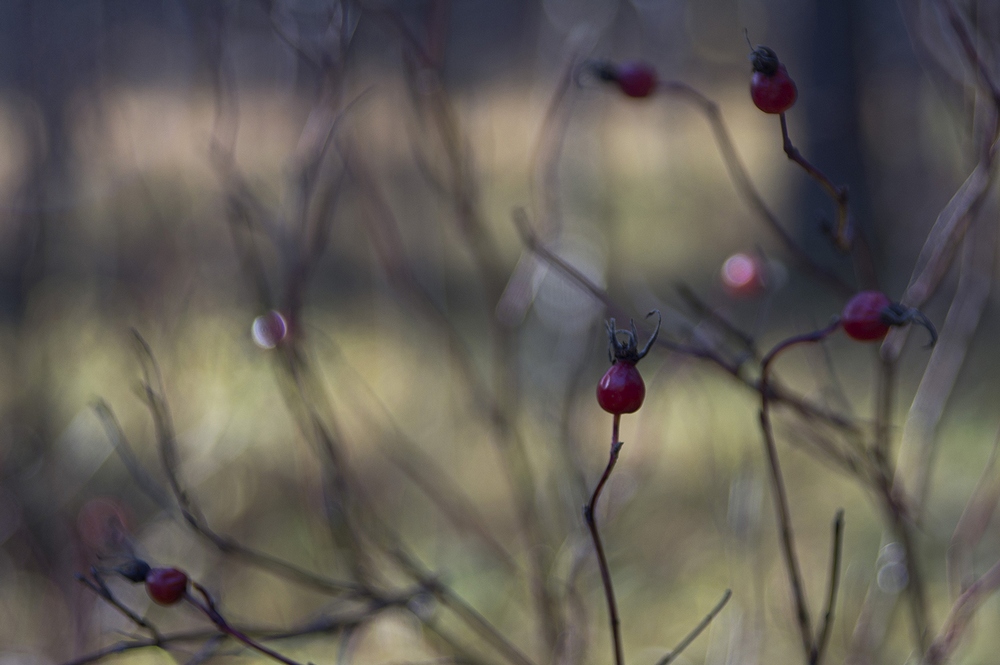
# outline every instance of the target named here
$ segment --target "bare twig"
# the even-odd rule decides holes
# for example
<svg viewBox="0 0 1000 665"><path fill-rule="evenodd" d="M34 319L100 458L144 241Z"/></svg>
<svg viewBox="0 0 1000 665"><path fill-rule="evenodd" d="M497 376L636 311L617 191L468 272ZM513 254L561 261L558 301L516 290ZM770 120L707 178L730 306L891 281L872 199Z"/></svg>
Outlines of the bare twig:
<svg viewBox="0 0 1000 665"><path fill-rule="evenodd" d="M928 609L922 571L919 564L915 533L912 523L912 512L900 482L893 481L896 476L890 456L893 407L895 391L896 359L888 356L883 352L879 357L876 374L877 384L876 388L875 433L870 455L874 466L873 488L879 498L886 519L904 552L904 561L907 573L907 591L912 629L915 643L922 652L926 651L928 635Z"/></svg>
<svg viewBox="0 0 1000 665"><path fill-rule="evenodd" d="M971 616L986 597L1000 588L1000 560L991 568L967 588L958 599L954 605L941 631L928 650L925 661L926 665L936 665L946 660L956 647L967 628Z"/></svg>
<svg viewBox="0 0 1000 665"><path fill-rule="evenodd" d="M156 627L134 612L115 597L97 570L91 568L92 580L81 574L76 574L76 579L106 601L136 625L150 633L154 641L161 641L163 637Z"/></svg>
<svg viewBox="0 0 1000 665"><path fill-rule="evenodd" d="M817 264L781 225L776 216L769 208L754 185L735 147L719 108L716 103L688 84L678 81L659 81L657 91L678 96L691 102L699 109L709 122L718 148L726 168L737 190L749 204L751 208L765 223L781 242L800 268L843 295L847 296L853 294L855 290L830 270Z"/></svg>
<svg viewBox="0 0 1000 665"><path fill-rule="evenodd" d="M358 609L339 615L320 618L298 627L280 630L256 628L237 628L240 632L256 639L281 640L334 633L367 623L383 610L407 606L412 597L404 596L399 598L373 602ZM168 648L172 645L201 642L225 636L215 627L210 629L202 629L163 634L149 639L132 639L120 642L63 663L63 665L85 665L128 652L153 647Z"/></svg>
<svg viewBox="0 0 1000 665"><path fill-rule="evenodd" d="M286 665L300 665L299 663L269 648L238 629L231 626L217 609L212 598L204 587L196 582L192 582L192 587L201 595L204 600L200 600L188 592L185 593L185 600L200 610L216 625L219 630L249 647L273 659Z"/></svg>
<svg viewBox="0 0 1000 665"><path fill-rule="evenodd" d="M592 538L598 559L598 563L608 607L609 619L613 641L613 647L616 665L624 665L624 658L620 627L620 623L610 571L599 532L595 512L598 499L616 464L623 443L618 440L620 420L620 414L614 414L612 440L609 461L589 501L584 508L584 517Z"/></svg>
<svg viewBox="0 0 1000 665"><path fill-rule="evenodd" d="M761 382L764 388L761 393L760 420L769 467L779 533L786 568L792 590L797 622L805 655L810 664L818 660L818 648L813 636L811 624L800 567L796 551L786 488L781 470L770 417L770 400L767 388L770 366L780 353L795 345L820 341L840 326L840 321L835 319L825 328L784 340L765 355L761 363Z"/></svg>
<svg viewBox="0 0 1000 665"><path fill-rule="evenodd" d="M786 569L792 590L797 622L804 651L807 658L811 658L814 648L811 624L802 581L799 563L796 552L787 495L778 459L768 407L769 399L763 395L760 422L764 436L765 450L768 460L780 540Z"/></svg>
<svg viewBox="0 0 1000 665"><path fill-rule="evenodd" d="M656 665L669 665L705 630L726 605L730 599L732 595L731 589L727 589L720 600L688 635L683 638L672 650L657 661Z"/></svg>
<svg viewBox="0 0 1000 665"><path fill-rule="evenodd" d="M464 599L439 580L397 541L397 546L387 551L412 578L444 605L450 609L481 637L492 646L513 665L534 665L533 661L511 642L494 626Z"/></svg>
<svg viewBox="0 0 1000 665"><path fill-rule="evenodd" d="M783 149L789 159L796 163L812 178L818 182L837 207L837 222L834 232L834 236L839 248L843 250L849 249L851 242L849 225L849 196L847 186L836 186L830 178L805 158L792 142L788 132L787 123L785 113L780 113L780 120L783 142Z"/></svg>
<svg viewBox="0 0 1000 665"><path fill-rule="evenodd" d="M660 335L655 344L667 349L691 357L710 361L755 391L760 392L767 390L770 400L788 406L807 419L820 419L846 432L855 433L860 431L855 423L850 419L784 390L772 379L766 387L759 381L742 373L740 365L731 362L713 350L695 346L683 345ZM615 302L607 292L540 242L534 233L523 209L517 207L513 212L513 221L526 247L568 276L583 289L608 308L610 314L617 317L628 318L626 311Z"/></svg>
<svg viewBox="0 0 1000 665"><path fill-rule="evenodd" d="M839 585L843 539L844 519L844 512L841 508L836 514L833 525L833 535L831 549L830 573L828 586L827 597L823 618L815 644L814 658L810 660L810 665L816 665L820 664L827 648L832 628L835 607Z"/></svg>

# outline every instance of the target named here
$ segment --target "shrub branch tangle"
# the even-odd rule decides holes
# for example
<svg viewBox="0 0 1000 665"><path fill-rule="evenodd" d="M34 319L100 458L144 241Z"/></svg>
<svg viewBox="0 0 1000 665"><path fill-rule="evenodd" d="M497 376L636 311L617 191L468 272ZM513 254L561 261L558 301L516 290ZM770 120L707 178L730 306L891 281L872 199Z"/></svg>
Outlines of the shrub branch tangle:
<svg viewBox="0 0 1000 665"><path fill-rule="evenodd" d="M157 598L194 605L212 627L165 633L118 598L105 580L124 569L93 569L79 581L146 635L121 641L69 662L80 665L137 649L199 644L206 660L233 641L279 662L296 663L269 644L310 636L339 635L342 657L348 657L354 632L393 611L415 617L442 658L457 662L523 665L578 662L587 629L579 587L582 562L560 577L554 552L561 542L582 553L588 535L605 595L614 661L626 665L622 626L630 620L616 599L609 560L598 528L597 505L624 448L619 436L621 414L638 411L646 392L634 364L651 349L671 362L682 357L708 361L760 399L759 423L802 663L817 665L829 656L843 558L844 512L834 515L824 601L814 624L793 526L792 502L783 478L773 417L781 409L797 442L869 492L888 536L902 547L912 648L920 663L935 665L951 659L983 600L1000 586L1000 562L976 576L968 554L982 539L1000 496L1000 485L985 472L955 530L948 567L954 600L943 622L934 618L927 584L938 573L925 567L920 529L936 430L988 298L997 231L979 220L995 178L995 151L1000 129L1000 88L960 9L948 0L937 0L951 38L958 43L976 90L976 165L933 224L899 304L879 293L873 255L853 220L848 190L809 161L790 139L786 117L795 102L795 85L771 48L754 48L754 103L777 116L782 150L832 200L835 222L827 229L832 246L852 261L858 284L850 284L813 258L782 225L754 184L716 103L687 83L662 79L644 62L587 61L578 45L571 52L545 117L535 157L537 229L525 209L514 210L514 224L526 251L517 268L508 266L483 211L473 153L442 80L449 2L437 0L419 27L397 10L334 2L327 41L310 42L277 19L282 3L264 2L279 38L322 74L294 175L294 202L274 209L257 197L234 157L239 116L233 69L221 37L229 25L224 10L216 14L205 49L214 60L216 115L210 156L225 195L229 228L248 285L261 312L280 312L287 325L274 343L274 371L285 406L310 450L324 490L326 527L337 550L348 555L341 579L308 570L215 531L187 487L164 382L150 342L134 333L143 376L142 396L152 419L161 472L145 469L108 403L98 402L94 410L130 475L159 508L175 514L219 554L329 596L331 605L318 620L282 630L232 624L203 581L159 590ZM734 188L777 241L799 272L840 297L879 294L862 334L846 313L821 330L787 339L759 358L757 338L715 311L688 286L680 294L698 320L669 312L689 333L700 323L722 334L711 336L665 332L637 352L636 331L609 329L614 375L599 387L599 403L614 416L609 459L580 516L557 518L520 421L522 411L516 362L517 324L530 304L531 285L541 268L553 267L601 305L609 317L630 318L618 298L560 255L562 224L556 193L561 152L578 89L573 82L623 93L631 104L680 99L704 116ZM340 423L342 409L313 353L305 321L308 289L344 209L343 198L357 202L364 234L390 289L415 317L444 338L478 420L489 428L507 486L517 538L505 541L463 492L383 413L366 415L396 442L384 452L459 530L473 534L510 575L525 583L537 645L508 634L422 562L370 495L349 457L349 430ZM415 130L412 148L429 189L439 192L451 209L446 224L474 264L486 314L490 361L485 372L460 329L418 276L384 180L349 127L366 98L343 101L351 42L360 20L400 46ZM872 425L799 392L774 374L772 361L792 346L820 343L841 328L854 339L882 341L874 367L875 400ZM918 310L937 292L957 257L961 257L957 291L895 452L896 379L910 321L932 325ZM873 662L880 643L870 628L878 592L873 585L857 620L847 662ZM721 612L732 595L728 590L697 626L655 665L671 663ZM577 458L565 470L580 479L589 475ZM908 26L918 25L913 7L902 6ZM279 258L275 269L264 256L272 249Z"/></svg>

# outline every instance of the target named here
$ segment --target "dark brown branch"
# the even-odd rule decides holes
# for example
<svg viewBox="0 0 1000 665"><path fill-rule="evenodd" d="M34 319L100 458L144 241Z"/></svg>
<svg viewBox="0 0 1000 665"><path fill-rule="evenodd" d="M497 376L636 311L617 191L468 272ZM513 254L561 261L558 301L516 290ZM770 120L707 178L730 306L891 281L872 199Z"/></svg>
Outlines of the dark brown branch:
<svg viewBox="0 0 1000 665"><path fill-rule="evenodd" d="M766 388L771 364L781 352L795 345L820 341L840 326L839 320L835 319L826 328L784 340L767 353L761 363L761 383L765 388L761 394L760 420L769 467L780 540L786 568L793 594L797 622L806 659L810 664L818 661L818 650L813 635L800 567L796 551L786 488L781 470L770 417L769 398Z"/></svg>
<svg viewBox="0 0 1000 665"><path fill-rule="evenodd" d="M788 132L785 113L780 113L780 121L784 152L788 158L797 164L812 178L818 182L837 207L837 222L833 230L834 238L839 249L846 252L852 244L852 231L849 227L849 195L847 187L835 185L829 177L805 158L792 142Z"/></svg>
<svg viewBox="0 0 1000 665"><path fill-rule="evenodd" d="M93 580L89 579L80 573L76 575L77 581L84 585L111 605L136 625L150 633L155 642L163 639L156 627L134 612L115 597L96 569L91 569Z"/></svg>
<svg viewBox="0 0 1000 665"><path fill-rule="evenodd" d="M713 608L692 631L675 646L676 647L657 661L656 665L669 665L705 630L726 605L730 599L732 595L731 589L727 589L720 600Z"/></svg>
<svg viewBox="0 0 1000 665"><path fill-rule="evenodd" d="M837 596L839 586L843 539L844 521L844 512L841 508L836 514L833 525L833 535L831 549L831 561L826 603L822 622L815 644L814 658L810 660L810 665L820 665L828 645L832 627Z"/></svg>
<svg viewBox="0 0 1000 665"><path fill-rule="evenodd" d="M623 442L618 441L620 418L620 414L615 414L613 422L612 444L608 463L589 501L584 508L584 517L592 538L598 559L598 563L608 607L609 619L613 641L613 647L616 665L624 665L624 658L620 627L620 621L609 567L599 532L595 513L598 499L616 464Z"/></svg>
<svg viewBox="0 0 1000 665"><path fill-rule="evenodd" d="M754 185L735 147L717 104L688 84L678 81L659 81L657 91L678 96L690 101L699 109L709 122L717 145L725 166L737 190L749 204L751 208L765 223L781 242L801 269L845 296L853 294L855 289L849 285L828 269L816 263L808 254L781 225L776 216L769 208Z"/></svg>
<svg viewBox="0 0 1000 665"><path fill-rule="evenodd" d="M741 366L732 362L710 349L680 344L661 335L657 340L657 345L672 351L691 357L710 361L752 389L761 393L766 390L771 401L783 404L793 409L805 418L822 420L841 430L853 433L860 431L852 420L786 391L773 381L769 381L766 387L758 380L741 373ZM535 254L567 275L583 289L608 308L610 314L616 317L629 318L626 312L611 297L607 292L540 242L534 233L523 209L517 207L513 212L512 218L524 245Z"/></svg>

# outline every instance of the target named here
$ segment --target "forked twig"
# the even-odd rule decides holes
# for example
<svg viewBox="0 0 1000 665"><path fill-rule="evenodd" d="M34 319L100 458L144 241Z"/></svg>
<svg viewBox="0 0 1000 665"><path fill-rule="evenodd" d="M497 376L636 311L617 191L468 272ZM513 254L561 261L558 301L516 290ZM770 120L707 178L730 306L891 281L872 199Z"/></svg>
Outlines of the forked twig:
<svg viewBox="0 0 1000 665"><path fill-rule="evenodd" d="M796 552L787 493L780 465L770 417L770 400L767 388L771 364L781 352L797 344L818 342L840 327L840 320L834 319L827 327L813 332L792 337L781 342L765 355L761 363L761 383L764 388L761 392L760 420L769 467L780 540L786 569L792 590L797 622L804 652L809 663L817 663L819 653L812 629L798 557Z"/></svg>

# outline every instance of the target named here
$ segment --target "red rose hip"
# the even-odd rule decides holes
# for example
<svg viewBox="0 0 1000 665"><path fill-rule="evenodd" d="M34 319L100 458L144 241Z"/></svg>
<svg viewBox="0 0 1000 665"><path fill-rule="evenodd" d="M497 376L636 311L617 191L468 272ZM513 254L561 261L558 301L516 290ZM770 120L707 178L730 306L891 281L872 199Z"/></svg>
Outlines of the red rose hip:
<svg viewBox="0 0 1000 665"><path fill-rule="evenodd" d="M893 303L880 291L864 291L853 296L844 307L841 317L841 323L846 334L855 340L864 341L872 341L884 338L891 324L884 317Z"/></svg>
<svg viewBox="0 0 1000 665"><path fill-rule="evenodd" d="M781 64L773 50L765 46L759 46L750 54L753 71L750 89L753 102L761 111L771 114L779 114L783 113L793 106L797 98L797 89L794 81L790 78L784 65Z"/></svg>
<svg viewBox="0 0 1000 665"><path fill-rule="evenodd" d="M174 568L153 568L148 573L145 580L147 592L154 601L162 605L170 605L179 601L186 593L189 581L188 576L181 570Z"/></svg>
<svg viewBox="0 0 1000 665"><path fill-rule="evenodd" d="M646 356L657 337L662 319L656 309L646 316L657 315L658 321L655 329L644 347L640 350L637 343L638 334L633 321L627 330L617 328L613 318L606 323L609 341L608 354L612 364L600 381L597 388L597 400L602 409L617 416L636 412L642 406L645 395L645 385L636 365L640 360Z"/></svg>
<svg viewBox="0 0 1000 665"><path fill-rule="evenodd" d="M879 340L885 337L890 327L898 327L916 323L926 328L930 336L929 346L933 346L937 340L937 332L930 320L920 311L892 301L880 291L863 291L852 297L845 306L841 315L841 324L846 334L852 338L861 341L870 341Z"/></svg>
<svg viewBox="0 0 1000 665"><path fill-rule="evenodd" d="M656 72L652 66L640 61L622 62L616 69L616 80L623 93L630 97L637 98L646 98L654 92L657 82Z"/></svg>
<svg viewBox="0 0 1000 665"><path fill-rule="evenodd" d="M618 361L610 367L600 381L597 388L597 400L602 409L616 415L633 413L639 410L643 403L645 395L645 387L644 382L635 364L627 361Z"/></svg>
<svg viewBox="0 0 1000 665"><path fill-rule="evenodd" d="M587 64L587 69L601 81L617 84L621 91L626 95L633 98L647 98L654 92L657 84L657 74L652 65L642 61L628 61L618 64L608 61L592 61Z"/></svg>

